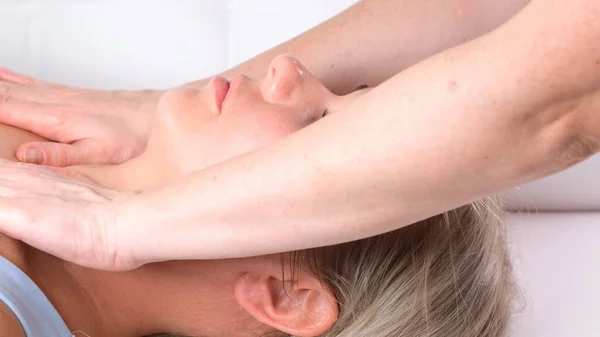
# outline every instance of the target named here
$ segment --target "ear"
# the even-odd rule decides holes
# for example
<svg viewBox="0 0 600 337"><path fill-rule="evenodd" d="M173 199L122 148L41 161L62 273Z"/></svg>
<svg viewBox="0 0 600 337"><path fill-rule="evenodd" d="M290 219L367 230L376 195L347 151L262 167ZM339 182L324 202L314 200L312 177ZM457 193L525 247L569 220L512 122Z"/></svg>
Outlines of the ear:
<svg viewBox="0 0 600 337"><path fill-rule="evenodd" d="M281 276L253 274L245 274L235 283L235 296L238 304L259 321L285 333L300 337L309 337L321 335L333 326L337 319L339 311L337 303L331 290L312 276L301 272L294 281L288 280L281 280Z"/></svg>

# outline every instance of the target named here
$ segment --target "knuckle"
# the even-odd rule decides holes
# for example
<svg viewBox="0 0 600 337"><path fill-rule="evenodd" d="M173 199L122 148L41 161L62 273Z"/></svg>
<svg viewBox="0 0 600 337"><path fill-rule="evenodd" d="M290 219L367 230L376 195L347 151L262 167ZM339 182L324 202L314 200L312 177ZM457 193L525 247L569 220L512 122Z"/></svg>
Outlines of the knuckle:
<svg viewBox="0 0 600 337"><path fill-rule="evenodd" d="M9 95L5 93L0 93L0 109L9 105L12 103L13 98Z"/></svg>
<svg viewBox="0 0 600 337"><path fill-rule="evenodd" d="M61 148L57 146L55 146L54 148L53 146L51 153L49 157L53 163L55 165L59 167L64 167L69 165L70 163L70 157L68 152Z"/></svg>
<svg viewBox="0 0 600 337"><path fill-rule="evenodd" d="M17 222L22 223L31 224L35 223L36 219L36 217L32 216L32 212L28 212L25 210L21 208L15 208L10 211L12 211L12 215Z"/></svg>
<svg viewBox="0 0 600 337"><path fill-rule="evenodd" d="M26 203L25 199L14 199L13 201L14 207L10 207L11 217L15 222L23 224L29 226L37 224L43 216L40 212L34 211L40 206L34 203L28 202Z"/></svg>
<svg viewBox="0 0 600 337"><path fill-rule="evenodd" d="M57 126L62 125L71 117L69 113L65 111L65 110L55 106L50 106L38 105L36 108L44 110L45 117L45 123L49 125Z"/></svg>
<svg viewBox="0 0 600 337"><path fill-rule="evenodd" d="M0 95L6 96L10 95L11 89L9 85L5 84L1 84L0 87Z"/></svg>

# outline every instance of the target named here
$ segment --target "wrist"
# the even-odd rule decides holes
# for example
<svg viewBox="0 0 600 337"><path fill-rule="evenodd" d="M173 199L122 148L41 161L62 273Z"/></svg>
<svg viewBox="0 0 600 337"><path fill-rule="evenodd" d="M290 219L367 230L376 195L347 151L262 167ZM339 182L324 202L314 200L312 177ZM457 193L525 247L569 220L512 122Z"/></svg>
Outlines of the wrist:
<svg viewBox="0 0 600 337"><path fill-rule="evenodd" d="M144 147L146 143L155 119L157 108L160 100L166 90L149 90L127 91L123 90L110 92L115 101L122 102L117 106L121 109L119 113L133 126L133 135L139 140L140 144L145 144L140 149Z"/></svg>
<svg viewBox="0 0 600 337"><path fill-rule="evenodd" d="M103 232L98 234L99 242L99 250L103 255L97 258L104 262L102 269L117 271L121 270L125 271L134 269L148 263L155 262L139 257L146 255L139 252L139 244L141 240L147 240L147 230L145 219L142 215L146 214L145 209L140 209L136 201L140 192L119 192L114 198L106 203L96 205L91 221L92 225L103 229Z"/></svg>
<svg viewBox="0 0 600 337"><path fill-rule="evenodd" d="M113 99L115 101L125 102L127 109L123 112L133 111L140 112L144 114L154 114L154 113L162 95L167 91L163 90L155 90L150 89L146 90L123 90L109 91L108 93Z"/></svg>
<svg viewBox="0 0 600 337"><path fill-rule="evenodd" d="M126 101L130 102L130 106L133 110L147 114L154 114L157 106L162 96L166 91L164 90L155 90L150 89L146 90L127 91L127 90L113 92L118 98Z"/></svg>
<svg viewBox="0 0 600 337"><path fill-rule="evenodd" d="M114 255L116 260L125 267L120 269L133 269L146 264L168 260L161 248L162 244L169 238L167 234L160 231L167 226L160 225L169 223L167 219L162 219L160 207L148 197L149 192L132 191L124 193L110 203L108 213L111 217L110 227L108 231L114 244L113 251L118 252Z"/></svg>

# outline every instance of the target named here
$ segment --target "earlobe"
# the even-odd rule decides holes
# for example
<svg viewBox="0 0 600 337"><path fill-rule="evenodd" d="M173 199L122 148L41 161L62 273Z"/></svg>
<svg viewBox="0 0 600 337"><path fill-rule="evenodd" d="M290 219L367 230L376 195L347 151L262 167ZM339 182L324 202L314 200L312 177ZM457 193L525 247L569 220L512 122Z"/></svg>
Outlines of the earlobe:
<svg viewBox="0 0 600 337"><path fill-rule="evenodd" d="M282 281L279 276L271 275L245 274L235 284L235 294L238 304L257 320L278 330L300 337L309 337L321 335L335 324L338 316L338 306L331 291L312 276L304 274L299 275L295 281L286 280Z"/></svg>

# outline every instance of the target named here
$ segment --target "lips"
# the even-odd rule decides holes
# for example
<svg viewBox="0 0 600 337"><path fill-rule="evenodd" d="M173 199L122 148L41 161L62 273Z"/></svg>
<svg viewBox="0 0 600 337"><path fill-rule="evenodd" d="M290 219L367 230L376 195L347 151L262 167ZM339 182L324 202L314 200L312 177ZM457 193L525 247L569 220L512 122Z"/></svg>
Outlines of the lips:
<svg viewBox="0 0 600 337"><path fill-rule="evenodd" d="M212 87L214 91L214 95L216 108L219 113L221 113L222 107L225 100L229 91L230 85L229 81L222 77L215 77L211 82Z"/></svg>

